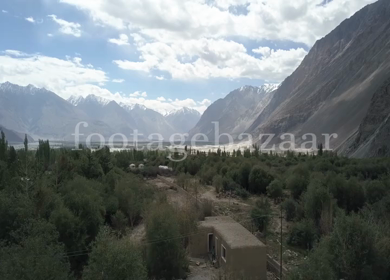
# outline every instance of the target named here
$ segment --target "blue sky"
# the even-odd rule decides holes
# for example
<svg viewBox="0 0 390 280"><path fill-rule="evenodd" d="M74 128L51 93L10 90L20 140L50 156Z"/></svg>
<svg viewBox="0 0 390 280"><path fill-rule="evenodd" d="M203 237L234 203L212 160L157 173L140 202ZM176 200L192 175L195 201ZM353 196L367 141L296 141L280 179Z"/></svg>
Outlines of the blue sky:
<svg viewBox="0 0 390 280"><path fill-rule="evenodd" d="M23 85L32 84L52 90L63 98L72 96L93 94L126 103L139 103L161 112L186 106L203 111L210 103L243 85L261 85L265 83L280 83L297 67L317 39L325 35L346 18L373 0L334 0L328 3L311 0L297 0L288 4L281 0L140 0L3 0L0 4L0 31L2 35L0 42L0 82L8 81Z"/></svg>

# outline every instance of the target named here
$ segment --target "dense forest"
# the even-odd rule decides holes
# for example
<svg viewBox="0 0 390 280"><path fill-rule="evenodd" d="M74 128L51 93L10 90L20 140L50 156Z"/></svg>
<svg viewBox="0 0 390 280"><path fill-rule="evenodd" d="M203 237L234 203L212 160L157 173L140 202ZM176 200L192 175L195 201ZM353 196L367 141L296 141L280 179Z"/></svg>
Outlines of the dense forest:
<svg viewBox="0 0 390 280"><path fill-rule="evenodd" d="M80 146L80 150L52 149L48 141L40 141L37 151L29 151L26 139L24 150L16 150L8 144L3 133L0 142L0 279L173 279L184 278L189 268L186 253L187 237L196 230L196 222L206 215L195 206L179 212L168 203L165 198L148 185L146 178L164 175L166 171L159 169L158 165L169 165L173 170L169 176L176 176L178 185L184 188L194 180L201 185L213 185L217 192L234 194L240 198L256 197L257 201L249 217L261 232L267 231L271 203L279 205L283 211L285 219L292 225L286 241L290 246L307 252L307 259L288 275L290 279L390 279L390 159L348 159L320 149L317 154L299 154L291 152L282 155L262 153L256 146L251 149L227 152L220 148L217 152L199 152L186 147L186 151L190 154L186 160L179 162L170 161L164 151L134 151L111 152L107 147L94 152ZM146 238L141 242L134 242L126 236L139 223L145 223ZM144 169L130 170L129 164L145 164Z"/></svg>

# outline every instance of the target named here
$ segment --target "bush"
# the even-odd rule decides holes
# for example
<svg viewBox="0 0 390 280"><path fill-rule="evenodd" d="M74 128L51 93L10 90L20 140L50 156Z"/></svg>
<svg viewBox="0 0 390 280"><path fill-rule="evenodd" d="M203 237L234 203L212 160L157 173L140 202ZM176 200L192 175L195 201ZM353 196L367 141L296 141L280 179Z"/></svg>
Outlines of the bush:
<svg viewBox="0 0 390 280"><path fill-rule="evenodd" d="M290 198L284 202L282 206L285 212L287 222L288 221L292 221L295 219L297 212L297 204L294 199Z"/></svg>
<svg viewBox="0 0 390 280"><path fill-rule="evenodd" d="M251 170L251 166L249 163L245 162L240 167L239 172L240 184L243 188L248 190L249 188L249 177Z"/></svg>
<svg viewBox="0 0 390 280"><path fill-rule="evenodd" d="M249 198L250 194L248 191L243 188L238 188L235 190L235 194L245 200Z"/></svg>
<svg viewBox="0 0 390 280"><path fill-rule="evenodd" d="M252 193L259 193L263 194L266 193L266 189L269 184L273 181L273 176L269 174L259 166L254 166L251 171L249 177L249 191Z"/></svg>
<svg viewBox="0 0 390 280"><path fill-rule="evenodd" d="M148 247L147 261L149 273L149 279L180 279L185 278L188 266L183 245L183 240L176 237L180 236L180 228L178 218L173 208L166 203L160 202L159 205L155 205L149 214L146 224L146 239L149 244Z"/></svg>
<svg viewBox="0 0 390 280"><path fill-rule="evenodd" d="M94 244L88 263L83 272L83 279L90 280L101 279L104 274L104 279L110 280L125 279L132 280L147 279L147 271L142 258L141 250L127 238L117 239L114 234L111 233L109 229L104 227L98 236Z"/></svg>
<svg viewBox="0 0 390 280"><path fill-rule="evenodd" d="M225 192L232 191L236 191L234 190L238 189L242 187L231 179L227 178L223 178L223 189Z"/></svg>
<svg viewBox="0 0 390 280"><path fill-rule="evenodd" d="M303 192L305 192L307 188L308 182L308 181L305 177L295 174L293 174L287 179L286 186L291 192L292 196L296 199L299 199Z"/></svg>
<svg viewBox="0 0 390 280"><path fill-rule="evenodd" d="M282 197L283 195L283 184L280 180L276 179L277 180L272 181L270 185L267 188L267 195L271 198L276 200L277 199Z"/></svg>
<svg viewBox="0 0 390 280"><path fill-rule="evenodd" d="M257 201L255 206L252 210L251 215L252 220L254 224L258 230L264 233L266 233L271 220L272 211L271 206L267 198L263 197Z"/></svg>
<svg viewBox="0 0 390 280"><path fill-rule="evenodd" d="M222 191L223 187L223 179L221 175L215 175L213 178L213 186L214 186L217 193L220 193Z"/></svg>
<svg viewBox="0 0 390 280"><path fill-rule="evenodd" d="M387 192L386 187L381 181L372 181L368 183L366 187L366 194L367 202L371 204L373 204L379 201L384 197L385 197Z"/></svg>
<svg viewBox="0 0 390 280"><path fill-rule="evenodd" d="M317 235L316 228L314 224L311 220L306 219L294 224L287 239L287 242L289 245L298 246L304 249L312 249L315 241L317 240Z"/></svg>

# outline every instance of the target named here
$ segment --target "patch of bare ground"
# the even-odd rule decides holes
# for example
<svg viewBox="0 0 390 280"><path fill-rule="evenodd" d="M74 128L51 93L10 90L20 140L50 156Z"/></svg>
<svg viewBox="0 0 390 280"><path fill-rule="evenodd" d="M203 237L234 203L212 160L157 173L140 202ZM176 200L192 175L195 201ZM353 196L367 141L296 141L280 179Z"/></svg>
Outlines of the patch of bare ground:
<svg viewBox="0 0 390 280"><path fill-rule="evenodd" d="M267 253L274 259L280 261L280 231L281 227L280 214L280 204L271 200L272 215L270 227L266 236L256 231L250 216L251 211L258 197L252 196L245 200L234 195L226 194L218 194L213 186L205 186L200 184L194 179L192 186L184 190L177 185L175 177L165 177L159 176L146 182L166 195L169 202L176 207L181 208L198 200L199 203L206 201L212 202L212 214L215 216L229 216L241 224L258 237L261 241L267 245ZM290 270L302 262L306 254L287 245L286 241L291 224L283 218L283 266ZM218 269L215 269L211 264L204 260L197 260L191 259L190 264L190 274L188 279L193 280L210 280L219 279ZM131 236L136 240L142 240L145 230L143 225L140 225L132 231ZM266 279L278 279L273 273L269 272Z"/></svg>

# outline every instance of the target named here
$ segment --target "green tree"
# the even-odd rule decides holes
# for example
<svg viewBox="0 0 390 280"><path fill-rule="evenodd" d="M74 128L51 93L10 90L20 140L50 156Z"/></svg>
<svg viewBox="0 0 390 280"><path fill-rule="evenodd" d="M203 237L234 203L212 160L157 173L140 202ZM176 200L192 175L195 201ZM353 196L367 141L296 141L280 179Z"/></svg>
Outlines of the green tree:
<svg viewBox="0 0 390 280"><path fill-rule="evenodd" d="M115 195L118 201L118 207L127 218L128 219L128 223L131 227L135 226L137 221L141 219L141 214L147 204L151 198L152 194L151 190L144 185L142 181L135 177L130 176L120 180L115 188Z"/></svg>
<svg viewBox="0 0 390 280"><path fill-rule="evenodd" d="M213 178L213 185L217 193L220 193L222 191L223 187L223 179L221 175L215 175Z"/></svg>
<svg viewBox="0 0 390 280"><path fill-rule="evenodd" d="M55 279L64 280L73 279L70 270L70 266L65 255L64 246L57 242L58 234L53 225L41 220L28 220L25 225L13 234L16 243L12 243L5 246L0 246L0 279L15 280L40 280Z"/></svg>
<svg viewBox="0 0 390 280"><path fill-rule="evenodd" d="M385 185L382 181L377 180L369 182L366 186L366 194L367 202L371 204L373 204L379 201L386 196L387 190L386 186Z"/></svg>
<svg viewBox="0 0 390 280"><path fill-rule="evenodd" d="M155 205L150 212L146 224L146 236L148 244L148 248L147 261L150 277L154 279L164 279L168 280L173 279L179 279L185 277L186 272L188 265L186 258L180 233L180 228L176 214L172 207L168 204L160 203L160 205Z"/></svg>
<svg viewBox="0 0 390 280"><path fill-rule="evenodd" d="M272 211L271 206L267 198L265 197L264 197L256 201L255 207L252 209L251 213L251 217L253 222L257 229L267 235L267 231L270 223L272 219Z"/></svg>
<svg viewBox="0 0 390 280"><path fill-rule="evenodd" d="M259 166L254 166L251 171L249 177L249 191L252 193L262 193L262 194L266 193L266 190L268 186L273 180L273 176L268 173Z"/></svg>
<svg viewBox="0 0 390 280"><path fill-rule="evenodd" d="M85 268L83 272L83 280L148 280L146 267L142 258L142 253L140 248L127 238L119 239L113 234L109 228L103 227L93 245L92 251L89 257L88 265Z"/></svg>
<svg viewBox="0 0 390 280"><path fill-rule="evenodd" d="M244 189L248 190L249 188L249 178L251 171L251 166L247 161L240 166L239 172L239 176L240 184Z"/></svg>
<svg viewBox="0 0 390 280"><path fill-rule="evenodd" d="M301 221L294 224L291 229L288 237L287 242L290 245L298 246L308 250L312 249L314 244L317 239L317 230L315 225L313 221L308 219L306 219Z"/></svg>
<svg viewBox="0 0 390 280"><path fill-rule="evenodd" d="M276 179L275 180L271 182L271 183L267 188L267 195L271 198L276 200L277 199L282 197L283 195L283 184L280 180Z"/></svg>

